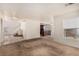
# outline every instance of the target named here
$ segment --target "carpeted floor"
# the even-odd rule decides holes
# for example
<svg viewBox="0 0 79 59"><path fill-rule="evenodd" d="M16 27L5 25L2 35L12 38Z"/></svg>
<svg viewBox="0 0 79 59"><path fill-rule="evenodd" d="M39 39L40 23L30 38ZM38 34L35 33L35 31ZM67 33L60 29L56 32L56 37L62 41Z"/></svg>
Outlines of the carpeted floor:
<svg viewBox="0 0 79 59"><path fill-rule="evenodd" d="M77 48L72 47L61 44L54 41L52 40L54 39L48 38L38 38L40 39L27 40L15 43L7 45L5 45L1 47L0 48L0 55L3 56L64 56L67 55L65 56L73 55L77 55L75 56L79 55L79 49Z"/></svg>

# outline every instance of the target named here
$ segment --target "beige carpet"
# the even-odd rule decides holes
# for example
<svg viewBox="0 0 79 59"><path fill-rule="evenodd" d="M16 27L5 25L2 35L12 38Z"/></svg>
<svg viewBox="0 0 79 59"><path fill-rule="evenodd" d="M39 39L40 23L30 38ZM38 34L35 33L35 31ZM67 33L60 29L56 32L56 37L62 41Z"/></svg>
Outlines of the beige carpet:
<svg viewBox="0 0 79 59"><path fill-rule="evenodd" d="M41 38L37 39L29 40L27 42L27 40L15 43L7 45L0 47L0 55L5 56L55 56L68 55L79 55L79 49L77 48L75 48L61 44L54 41L52 40L54 39L48 38Z"/></svg>

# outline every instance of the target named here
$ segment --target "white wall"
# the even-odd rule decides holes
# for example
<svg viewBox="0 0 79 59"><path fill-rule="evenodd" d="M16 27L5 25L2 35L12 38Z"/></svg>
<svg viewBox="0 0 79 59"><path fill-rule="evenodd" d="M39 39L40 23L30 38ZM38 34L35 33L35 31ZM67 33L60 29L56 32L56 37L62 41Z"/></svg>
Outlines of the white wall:
<svg viewBox="0 0 79 59"><path fill-rule="evenodd" d="M0 40L1 38L1 18L0 20Z"/></svg>
<svg viewBox="0 0 79 59"><path fill-rule="evenodd" d="M64 39L64 32L63 23L63 19L60 17L55 17L54 20L54 37L53 37L55 41L62 42L66 41Z"/></svg>
<svg viewBox="0 0 79 59"><path fill-rule="evenodd" d="M18 26L20 25L22 30L23 30L23 35L25 39L39 38L40 36L40 21L38 20L34 20L26 19L24 22L24 18L22 22L22 20L18 22L19 21L15 21L18 19L14 19L6 16L6 17L2 19L6 20L4 22L4 27L7 27L8 33L11 34L15 31Z"/></svg>
<svg viewBox="0 0 79 59"><path fill-rule="evenodd" d="M54 37L54 26L55 28L54 23L54 18L53 15L50 19L51 25L51 37Z"/></svg>
<svg viewBox="0 0 79 59"><path fill-rule="evenodd" d="M19 27L20 29L20 23L14 19L7 17L8 18L3 18L4 21L3 22L4 32L5 30L4 34L14 34L18 29Z"/></svg>
<svg viewBox="0 0 79 59"><path fill-rule="evenodd" d="M3 37L3 23L1 22L3 22L1 18L0 20L0 45L2 45Z"/></svg>
<svg viewBox="0 0 79 59"><path fill-rule="evenodd" d="M20 29L20 24L17 22L12 21L10 22L6 21L8 22L4 22L4 24L5 32L6 30L8 34L12 34L16 32L17 29L18 31L18 26Z"/></svg>
<svg viewBox="0 0 79 59"><path fill-rule="evenodd" d="M40 21L32 20L28 20L24 23L23 27L24 25L24 33L23 31L24 35L24 38L27 39L39 38L40 36Z"/></svg>

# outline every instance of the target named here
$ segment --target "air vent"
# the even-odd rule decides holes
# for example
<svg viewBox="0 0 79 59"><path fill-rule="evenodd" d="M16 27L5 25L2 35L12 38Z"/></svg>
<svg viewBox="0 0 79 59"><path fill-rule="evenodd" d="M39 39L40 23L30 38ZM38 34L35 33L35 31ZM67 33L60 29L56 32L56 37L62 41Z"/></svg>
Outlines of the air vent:
<svg viewBox="0 0 79 59"><path fill-rule="evenodd" d="M69 3L65 4L65 6L69 6L74 4L76 3Z"/></svg>

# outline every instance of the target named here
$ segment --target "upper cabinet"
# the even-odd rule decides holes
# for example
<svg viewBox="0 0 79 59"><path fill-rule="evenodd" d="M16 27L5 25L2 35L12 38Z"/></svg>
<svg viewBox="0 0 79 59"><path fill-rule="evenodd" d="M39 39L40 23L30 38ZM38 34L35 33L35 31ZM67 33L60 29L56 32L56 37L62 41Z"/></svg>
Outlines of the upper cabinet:
<svg viewBox="0 0 79 59"><path fill-rule="evenodd" d="M73 28L79 28L79 17L74 17L76 18L67 19L63 20L63 25L64 29Z"/></svg>

